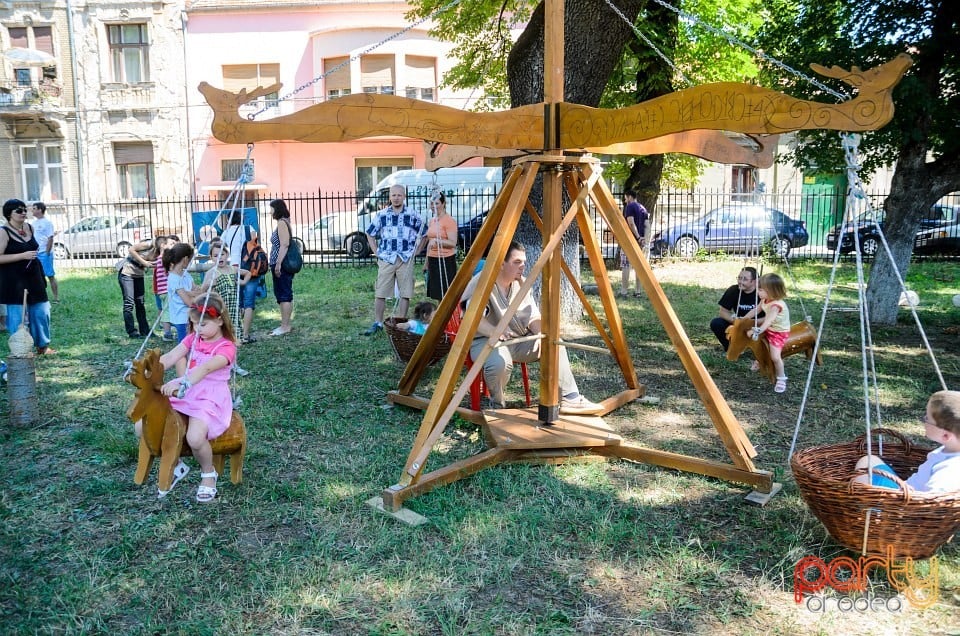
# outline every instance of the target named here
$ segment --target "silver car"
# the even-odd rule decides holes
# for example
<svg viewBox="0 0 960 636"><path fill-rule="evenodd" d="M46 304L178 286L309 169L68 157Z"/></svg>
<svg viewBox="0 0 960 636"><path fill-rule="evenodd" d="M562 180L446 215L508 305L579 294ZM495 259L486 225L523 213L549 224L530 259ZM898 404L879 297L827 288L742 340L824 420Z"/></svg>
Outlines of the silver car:
<svg viewBox="0 0 960 636"><path fill-rule="evenodd" d="M121 257L127 256L129 247L141 241L152 238L152 233L146 218L142 216L132 217L111 214L85 217L66 230L55 235L53 250L54 256L59 259L83 255L115 255Z"/></svg>

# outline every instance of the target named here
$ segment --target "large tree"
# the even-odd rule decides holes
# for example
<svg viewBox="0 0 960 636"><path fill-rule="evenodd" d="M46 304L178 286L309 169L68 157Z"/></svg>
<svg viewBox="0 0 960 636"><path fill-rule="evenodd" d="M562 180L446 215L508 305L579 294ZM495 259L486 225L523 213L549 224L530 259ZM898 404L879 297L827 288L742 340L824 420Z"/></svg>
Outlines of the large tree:
<svg viewBox="0 0 960 636"><path fill-rule="evenodd" d="M769 12L760 41L765 51L799 69L812 62L828 65L869 67L907 52L915 62L894 93L896 113L893 121L881 131L864 135L861 143L862 165L865 173L878 166L896 163L889 194L884 203L885 218L884 229L893 258L892 262L883 249L872 264L867 292L869 314L874 323L889 324L896 322L899 290L894 268L905 274L910 264L914 236L925 213L941 197L960 188L960 154L958 73L960 69L960 3L955 0L884 0L870 3L854 0L773 0L768 4ZM799 134L800 143L794 157L800 167L839 172L845 168L836 133L813 133ZM768 75L785 86L787 92L827 99L817 87L771 67Z"/></svg>
<svg viewBox="0 0 960 636"><path fill-rule="evenodd" d="M595 106L616 107L633 104L671 92L681 77L693 83L724 80L745 80L757 72L746 51L730 45L719 36L691 21L680 22L677 13L652 0L618 0L614 3L625 17L618 16L605 0L568 0L565 4L565 101ZM453 53L460 61L444 79L446 84L457 88L481 88L493 100L474 101L474 107L485 108L492 104L515 107L538 102L543 99L543 55L544 5L536 0L474 0L437 14L434 35L456 42ZM713 16L725 22L728 32L744 40L750 37L758 24L757 0L685 0L683 8L693 13ZM625 185L637 190L648 209L655 210L664 163L662 155L631 159ZM446 4L443 0L413 0L413 16L427 16ZM519 234L536 255L540 238L532 224L524 223ZM577 242L574 238L565 242L565 259L577 271ZM657 50L634 34L633 22ZM523 33L513 42L511 30L522 25Z"/></svg>

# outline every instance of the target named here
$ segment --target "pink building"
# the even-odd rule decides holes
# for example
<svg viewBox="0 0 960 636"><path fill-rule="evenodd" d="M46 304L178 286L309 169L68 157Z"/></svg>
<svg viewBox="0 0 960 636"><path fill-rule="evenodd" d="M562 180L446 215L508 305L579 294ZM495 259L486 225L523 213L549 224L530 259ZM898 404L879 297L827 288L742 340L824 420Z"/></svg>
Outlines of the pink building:
<svg viewBox="0 0 960 636"><path fill-rule="evenodd" d="M195 87L202 81L233 91L283 83L280 93L260 99L253 111L262 111L256 118L264 120L350 93L389 93L447 104L459 108L469 107L469 95L439 89L438 84L448 67L449 45L428 36L429 22L379 46L373 46L410 25L404 16L410 6L402 2L321 0L317 1L275 0L267 2L195 0L187 3L186 59L191 161L195 178L193 187L197 195L226 195L235 182L247 151L243 145L223 144L210 135L212 113ZM259 142L252 152L256 172L249 188L275 193L368 192L381 178L398 169L424 167L424 152L420 140L385 137L344 143L313 144L285 141ZM291 97L296 87L311 84ZM328 73L322 80L309 84L324 73Z"/></svg>

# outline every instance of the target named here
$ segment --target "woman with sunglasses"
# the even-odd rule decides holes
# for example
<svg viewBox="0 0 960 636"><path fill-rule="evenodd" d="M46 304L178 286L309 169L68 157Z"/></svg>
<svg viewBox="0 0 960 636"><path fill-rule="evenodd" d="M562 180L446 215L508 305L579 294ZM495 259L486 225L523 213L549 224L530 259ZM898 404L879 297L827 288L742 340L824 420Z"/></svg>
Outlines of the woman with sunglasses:
<svg viewBox="0 0 960 636"><path fill-rule="evenodd" d="M197 502L206 503L216 498L218 474L214 467L210 441L222 435L229 427L232 415L232 400L229 384L231 366L236 362L236 340L230 317L225 311L224 302L218 294L212 292L197 299L189 308L190 334L174 348L159 359L164 369L177 367L179 376L162 385L161 392L170 397L171 408L188 417L186 440L201 468L201 480L196 496ZM190 471L182 461L174 469L174 485ZM141 435L141 428L137 422L137 434ZM160 492L160 497L166 496L167 492Z"/></svg>
<svg viewBox="0 0 960 636"><path fill-rule="evenodd" d="M24 320L23 312L24 292L28 293L26 298L29 328L39 355L56 353L50 346L50 308L42 266L37 259L38 245L31 227L26 221L28 211L25 203L17 198L4 202L3 213L6 223L0 235L0 303L6 305L6 325L9 332L14 333Z"/></svg>

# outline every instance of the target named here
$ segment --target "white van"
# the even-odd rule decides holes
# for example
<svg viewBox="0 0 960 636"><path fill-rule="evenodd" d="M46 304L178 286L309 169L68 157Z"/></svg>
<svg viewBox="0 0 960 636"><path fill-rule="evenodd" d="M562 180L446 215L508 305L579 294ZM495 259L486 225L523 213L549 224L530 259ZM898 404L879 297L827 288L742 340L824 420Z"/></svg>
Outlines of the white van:
<svg viewBox="0 0 960 636"><path fill-rule="evenodd" d="M426 223L432 213L430 202L433 191L437 187L444 193L447 203L447 211L462 225L490 209L502 186L502 169L498 167L467 167L463 168L442 168L434 172L422 169L399 170L381 180L354 213L344 213L323 217L326 235L323 243L329 247L341 247L354 257L369 257L369 248L364 231L372 221L375 214L389 205L389 190L394 184L406 187L406 205L411 209L418 211Z"/></svg>

